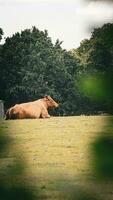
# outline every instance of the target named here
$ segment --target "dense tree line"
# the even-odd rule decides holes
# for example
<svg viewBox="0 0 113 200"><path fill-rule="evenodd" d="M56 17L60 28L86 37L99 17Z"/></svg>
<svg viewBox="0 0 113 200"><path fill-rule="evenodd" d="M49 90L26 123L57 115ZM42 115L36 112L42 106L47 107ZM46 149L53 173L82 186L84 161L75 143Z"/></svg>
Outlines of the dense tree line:
<svg viewBox="0 0 113 200"><path fill-rule="evenodd" d="M39 31L36 27L32 27L34 28L25 30L20 33L15 33L12 37L8 37L3 45L1 45L0 59L0 72L1 76L0 83L0 96L5 102L6 108L16 103L31 101L42 97L46 94L51 95L54 99L60 103L59 109L56 114L60 114L64 115L69 114L73 114L75 111L75 99L76 94L74 88L73 76L76 72L78 64L76 59L70 53L65 50L61 49L61 43L58 39L55 44L52 44L51 38L48 35L47 31Z"/></svg>
<svg viewBox="0 0 113 200"><path fill-rule="evenodd" d="M95 100L90 99L80 91L79 82L79 78L85 74L92 74L96 72L104 73L106 71L113 71L113 41L112 37L113 31L113 24L107 24L102 27L94 30L90 39L82 41L79 48L68 51L61 47L62 41L61 43L58 39L54 45L51 39L48 35L48 31L41 31L34 27L25 30L20 33L16 33L11 37L7 37L4 44L0 44L0 98L4 100L6 108L15 104L28 101L32 101L36 99L40 98L47 94L51 95L54 99L60 103L59 109L52 111L57 115L65 115L88 114L92 114L96 113L100 110L105 110L105 104L99 103ZM0 29L0 39L2 39L4 30Z"/></svg>
<svg viewBox="0 0 113 200"><path fill-rule="evenodd" d="M82 89L85 89L85 95L84 97L90 96L89 106L88 107L92 114L93 113L98 113L99 111L113 113L113 94L112 90L113 78L113 36L112 38L113 32L113 24L108 23L108 24L103 25L102 27L96 28L93 30L90 40L86 39L82 41L79 48L75 49L72 50L72 54L77 58L79 59L80 63L80 68L79 73L78 75L79 79L84 79L86 80L82 82L85 85L87 79L87 87L82 85Z"/></svg>

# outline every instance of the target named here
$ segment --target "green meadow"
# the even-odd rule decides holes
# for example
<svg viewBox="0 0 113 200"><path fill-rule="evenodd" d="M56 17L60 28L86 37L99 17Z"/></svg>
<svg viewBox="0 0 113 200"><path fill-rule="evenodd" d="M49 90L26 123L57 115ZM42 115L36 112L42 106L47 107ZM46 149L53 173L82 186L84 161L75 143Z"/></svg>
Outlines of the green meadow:
<svg viewBox="0 0 113 200"><path fill-rule="evenodd" d="M93 156L91 152L91 144L99 137L100 137L103 131L110 132L112 131L112 126L107 126L107 120L113 118L108 116L78 116L74 117L51 117L50 119L18 120L11 120L5 121L1 119L0 124L0 186L2 189L0 193L2 200L16 199L24 200L33 199L70 200L96 200L107 199L105 200L113 199L113 186L111 182L107 183L104 181L98 181L92 171L92 164ZM20 195L17 190L17 188L27 191L24 195L28 192L28 197L18 197ZM14 193L10 198L10 191L13 191L13 188L16 188ZM32 192L32 198L29 197ZM4 197L5 193L9 193ZM17 198L15 197L17 191Z"/></svg>

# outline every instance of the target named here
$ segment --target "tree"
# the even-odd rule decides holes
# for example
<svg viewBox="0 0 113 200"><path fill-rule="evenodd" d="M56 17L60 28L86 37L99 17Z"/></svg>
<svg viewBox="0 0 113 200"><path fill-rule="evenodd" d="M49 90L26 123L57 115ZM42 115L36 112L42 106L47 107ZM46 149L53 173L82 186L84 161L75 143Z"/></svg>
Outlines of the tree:
<svg viewBox="0 0 113 200"><path fill-rule="evenodd" d="M90 39L82 41L80 47L77 49L72 51L73 55L75 55L80 61L80 69L78 75L82 81L82 88L86 89L85 88L85 83L87 86L87 93L85 90L85 94L89 93L89 89L90 91L90 96L93 102L90 104L90 110L92 110L92 112L102 110L109 112L113 112L108 109L108 101L110 97L111 99L111 87L110 85L113 80L113 40L112 36L113 32L113 24L108 23L99 28L94 29L94 30ZM99 93L102 93L101 98L102 99L103 97L103 104L98 98L97 102L95 97L95 99L93 98L97 91L98 94L98 83L100 84L99 78L100 80L101 78L101 83L104 83L102 88L103 88L101 92ZM104 92L105 88L107 88L107 92L104 93L107 95L103 95L103 90ZM107 101L105 100L105 96L107 96ZM95 84L94 80L96 80ZM91 84L94 83L93 85Z"/></svg>
<svg viewBox="0 0 113 200"><path fill-rule="evenodd" d="M48 31L39 31L36 27L32 27L32 29L27 29L19 33L14 34L11 38L8 37L3 45L1 54L2 60L0 68L0 72L2 76L0 84L1 84L0 93L1 96L5 101L6 108L17 103L29 101L37 99L47 94L52 95L56 100L60 102L60 107L58 111L55 111L56 114L71 114L75 113L76 107L74 103L71 107L71 102L75 100L74 84L74 75L76 72L78 64L76 59L67 51L61 48L61 43L58 39L55 44L52 44L51 38L48 35Z"/></svg>
<svg viewBox="0 0 113 200"><path fill-rule="evenodd" d="M0 29L0 40L1 40L3 35L3 31L1 27Z"/></svg>

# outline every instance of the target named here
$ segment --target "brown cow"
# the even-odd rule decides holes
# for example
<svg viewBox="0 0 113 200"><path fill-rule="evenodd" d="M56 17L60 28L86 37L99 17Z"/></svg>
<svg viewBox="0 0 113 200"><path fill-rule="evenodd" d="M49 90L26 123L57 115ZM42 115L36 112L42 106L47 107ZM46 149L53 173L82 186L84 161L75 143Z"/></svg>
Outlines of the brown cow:
<svg viewBox="0 0 113 200"><path fill-rule="evenodd" d="M58 107L58 105L50 96L46 96L43 98L32 102L17 104L14 106L8 109L6 113L6 120L9 119L19 119L32 118L30 119L39 118L48 118L51 116L48 113L48 108L51 107Z"/></svg>

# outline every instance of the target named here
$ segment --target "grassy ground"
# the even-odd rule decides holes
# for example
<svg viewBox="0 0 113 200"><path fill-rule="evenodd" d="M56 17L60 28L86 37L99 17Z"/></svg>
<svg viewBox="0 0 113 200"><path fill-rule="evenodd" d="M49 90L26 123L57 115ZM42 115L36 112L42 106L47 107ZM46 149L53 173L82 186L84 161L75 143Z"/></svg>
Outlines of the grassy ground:
<svg viewBox="0 0 113 200"><path fill-rule="evenodd" d="M106 183L96 181L95 177L92 173L91 168L91 162L92 156L90 152L90 147L95 138L101 136L102 130L111 131L110 127L106 125L107 116L82 116L78 117L53 117L49 119L27 120L18 120L0 121L0 128L1 132L7 136L4 140L6 143L4 148L2 149L0 159L0 173L1 179L7 179L10 173L11 176L10 179L15 185L17 182L24 183L28 189L32 189L37 199L50 199L52 200L57 199L61 200L67 199L74 200L84 200L103 199L103 197L107 197L104 199L113 199L112 186L110 183L110 187L106 187Z"/></svg>

